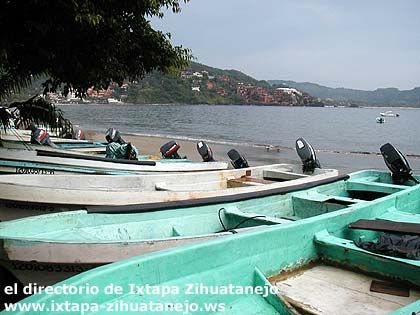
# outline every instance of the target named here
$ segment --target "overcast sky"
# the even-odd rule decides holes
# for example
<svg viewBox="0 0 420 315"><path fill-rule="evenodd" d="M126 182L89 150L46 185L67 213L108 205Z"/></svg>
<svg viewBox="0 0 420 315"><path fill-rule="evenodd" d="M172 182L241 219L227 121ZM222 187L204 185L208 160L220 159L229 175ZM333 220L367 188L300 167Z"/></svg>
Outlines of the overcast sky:
<svg viewBox="0 0 420 315"><path fill-rule="evenodd" d="M192 0L183 7L181 14L166 13L162 20L153 20L153 25L163 31L172 33L173 44L190 48L200 63L223 69L237 69L258 79L280 79L312 82L333 87L344 87L369 90L381 87L396 87L402 89L410 89L420 85L420 0L378 1L345 1L327 0L323 1L289 0Z"/></svg>

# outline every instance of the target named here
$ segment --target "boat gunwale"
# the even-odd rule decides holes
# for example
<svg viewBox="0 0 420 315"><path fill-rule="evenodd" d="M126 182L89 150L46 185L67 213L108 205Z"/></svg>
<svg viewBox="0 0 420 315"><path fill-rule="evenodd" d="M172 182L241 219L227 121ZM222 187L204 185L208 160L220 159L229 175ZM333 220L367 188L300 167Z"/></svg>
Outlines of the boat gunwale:
<svg viewBox="0 0 420 315"><path fill-rule="evenodd" d="M280 187L270 188L265 190L255 191L243 192L234 194L230 194L185 200L178 200L125 205L86 206L86 210L90 213L125 213L151 211L163 210L177 208L185 208L223 203L243 201L256 198L261 198L276 195L282 195L288 193L309 189L317 186L324 185L346 180L350 178L349 175L339 175L331 177L323 178L317 180Z"/></svg>

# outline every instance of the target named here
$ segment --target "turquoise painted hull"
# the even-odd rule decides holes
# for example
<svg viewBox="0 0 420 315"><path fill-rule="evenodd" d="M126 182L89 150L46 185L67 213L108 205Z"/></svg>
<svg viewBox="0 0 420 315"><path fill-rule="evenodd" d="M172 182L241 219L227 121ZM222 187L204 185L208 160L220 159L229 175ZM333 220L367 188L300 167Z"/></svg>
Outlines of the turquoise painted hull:
<svg viewBox="0 0 420 315"><path fill-rule="evenodd" d="M308 217L290 224L281 224L271 228L178 248L128 259L88 271L56 285L55 287L72 286L83 288L95 286L102 292L107 286L121 287L121 292L108 292L109 294L92 294L80 293L69 296L61 294L57 295L40 294L26 299L20 303L39 303L49 305L53 303L89 303L92 307L85 311L86 314L103 314L106 307L113 307L112 314L128 314L139 313L138 309L131 312L127 309L115 309L123 305L144 305L144 313L156 313L145 305L164 305L178 303L182 313L192 302L200 308L189 313L226 314L294 314L294 308L283 296L267 292L278 286L279 277L302 267L311 268L310 264L331 265L355 270L394 280L402 280L412 286L420 286L420 262L406 259L375 254L356 247L353 241L361 239L372 240L378 237L378 232L368 232L361 230L350 230L347 225L360 219L373 219L378 218L402 222L420 223L420 185L412 186L394 185L388 182L389 176L383 175L382 181L357 180L366 177L366 173L355 173L346 185L356 192L364 190L373 199L321 215ZM393 310L393 314L408 314L419 311L419 301L411 301L405 306L400 306ZM318 188L318 192L335 196L338 187L328 186ZM356 300L354 305L345 303L346 310L356 306ZM148 287L152 287L154 291L143 292ZM164 314L170 313L163 308L159 313ZM210 305L215 309L205 310ZM9 314L24 313L16 311ZM67 311L59 311L59 315ZM142 290L129 290L135 288Z"/></svg>
<svg viewBox="0 0 420 315"><path fill-rule="evenodd" d="M59 148L64 149L69 149L84 148L88 149L89 148L106 148L106 144L99 142L92 142L88 143L58 143L56 144Z"/></svg>

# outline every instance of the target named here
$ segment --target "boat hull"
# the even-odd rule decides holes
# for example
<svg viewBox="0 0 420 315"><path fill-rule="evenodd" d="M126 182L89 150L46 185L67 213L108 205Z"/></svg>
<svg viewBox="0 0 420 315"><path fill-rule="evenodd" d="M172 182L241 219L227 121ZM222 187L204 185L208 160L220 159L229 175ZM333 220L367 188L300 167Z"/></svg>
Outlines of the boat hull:
<svg viewBox="0 0 420 315"><path fill-rule="evenodd" d="M70 277L93 268L120 260L132 257L196 242L201 242L213 239L232 235L232 233L228 232L203 236L176 238L164 240L157 240L121 243L110 243L106 244L100 243L80 244L50 243L31 243L26 246L20 242L8 242L3 246L4 251L1 256L0 265L14 275L24 286L34 283L41 285L51 285L64 280ZM27 257L31 257L31 261L27 261ZM7 254L7 258L3 257Z"/></svg>
<svg viewBox="0 0 420 315"><path fill-rule="evenodd" d="M147 173L188 172L221 170L229 168L227 162L200 162L184 161L180 162L176 161L162 161L140 160L138 161L106 159L101 157L89 156L70 154L65 155L69 157L43 156L46 154L51 154L62 155L62 152L53 151L41 154L37 151L31 151L7 149L0 149L0 171L4 173L11 174L16 172L16 167L26 167L36 171L44 169L53 169L55 174L59 172L71 173L76 174L81 173L92 174L111 174L127 172L134 173Z"/></svg>
<svg viewBox="0 0 420 315"><path fill-rule="evenodd" d="M229 170L214 172L188 173L168 175L118 176L90 176L86 175L48 176L27 176L5 175L0 177L0 220L4 221L34 215L83 209L87 209L91 212L107 212L111 213L140 212L173 208L198 206L258 198L283 192L294 190L304 189L330 181L336 181L338 172L334 170L317 170L312 176L295 173L300 166L284 164L275 165L255 167L247 169ZM242 178L253 176L263 177L264 173L270 176L277 176L280 181L272 181L267 184L240 182ZM234 187L239 184L244 186Z"/></svg>
<svg viewBox="0 0 420 315"><path fill-rule="evenodd" d="M62 138L50 136L51 141L56 144L59 148L72 151L86 153L105 154L106 149L106 145L102 143L85 140L69 139ZM46 148L39 145L31 144L31 131L27 130L17 130L13 129L1 134L0 136L1 142L3 147L9 149L22 149L26 150L30 149L34 150L38 148Z"/></svg>
<svg viewBox="0 0 420 315"><path fill-rule="evenodd" d="M102 144L98 144L86 142L77 143L75 142L69 142L68 139L60 139L61 141L51 138L51 141L57 145L60 149L73 151L76 152L96 154L106 154L106 146ZM30 148L34 150L38 148L42 148L45 149L45 146L36 145L29 142L13 141L6 140L2 139L2 144L4 148L9 149L15 149L26 150Z"/></svg>

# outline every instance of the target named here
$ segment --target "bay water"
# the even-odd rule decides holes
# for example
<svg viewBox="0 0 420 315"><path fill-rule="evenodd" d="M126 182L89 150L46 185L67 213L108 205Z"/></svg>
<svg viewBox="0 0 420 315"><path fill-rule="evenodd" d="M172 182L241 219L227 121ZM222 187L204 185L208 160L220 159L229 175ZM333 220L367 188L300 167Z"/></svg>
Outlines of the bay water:
<svg viewBox="0 0 420 315"><path fill-rule="evenodd" d="M401 117L386 117L384 125L376 123L376 117L390 108L343 108L259 106L227 105L128 105L91 104L87 105L66 105L61 107L67 118L82 128L104 133L110 127L117 128L120 132L138 135L147 135L190 140L206 140L211 143L228 144L234 146L274 146L283 149L293 149L297 138L304 136L318 151L338 155L377 155L382 144L389 142L398 148L411 159L418 160L413 163L420 166L420 109L402 108L393 108L393 113L399 113Z"/></svg>

